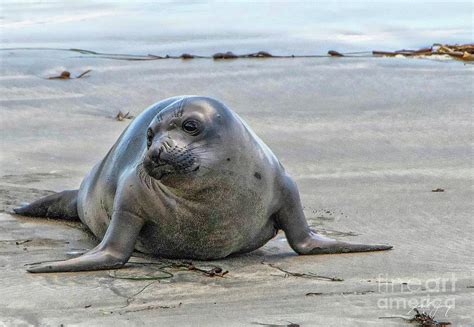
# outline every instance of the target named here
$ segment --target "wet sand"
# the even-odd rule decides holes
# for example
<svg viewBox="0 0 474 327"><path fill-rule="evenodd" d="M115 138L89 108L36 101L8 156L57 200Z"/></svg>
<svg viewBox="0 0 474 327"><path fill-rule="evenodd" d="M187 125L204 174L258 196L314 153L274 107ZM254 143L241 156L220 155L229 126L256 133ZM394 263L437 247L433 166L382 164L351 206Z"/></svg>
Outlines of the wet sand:
<svg viewBox="0 0 474 327"><path fill-rule="evenodd" d="M244 326L264 324L313 326L320 325L357 326L406 325L400 318L379 319L388 316L410 316L411 307L427 299L438 308L437 318L459 325L472 325L473 258L472 253L473 236L472 141L473 67L454 62L395 59L352 59L244 60L217 62L211 60L135 62L80 58L61 52L10 51L2 53L0 103L1 108L0 179L0 261L1 273L0 322L9 325L101 325ZM392 243L394 250L380 253L310 256L295 256L281 233L261 249L250 254L210 263L195 262L199 266L219 265L230 272L223 278L211 278L195 272L173 270L174 278L160 281L132 281L112 278L109 271L34 275L25 272L25 263L65 258L68 251L89 249L97 243L79 224L15 216L10 213L13 206L51 192L77 188L86 172L103 157L129 122L113 119L119 110L136 116L155 101L178 94L200 94L219 98L240 114L276 154L298 183L308 220L315 228L335 237L356 242ZM308 273L341 278L340 282L290 276L261 262L273 264L291 272ZM75 75L92 68L88 78L67 81L43 79L66 69ZM132 266L120 272L139 276L149 272L149 267ZM445 192L431 192L440 187Z"/></svg>

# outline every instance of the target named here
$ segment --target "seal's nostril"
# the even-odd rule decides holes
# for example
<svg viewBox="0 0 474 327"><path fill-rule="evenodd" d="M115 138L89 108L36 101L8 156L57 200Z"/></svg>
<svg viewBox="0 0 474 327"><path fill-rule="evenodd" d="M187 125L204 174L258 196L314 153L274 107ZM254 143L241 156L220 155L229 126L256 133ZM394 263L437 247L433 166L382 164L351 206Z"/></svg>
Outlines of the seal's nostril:
<svg viewBox="0 0 474 327"><path fill-rule="evenodd" d="M159 163L160 162L160 158L163 150L162 149L161 147L160 149L157 150L159 151L155 151L150 155L150 159L155 163Z"/></svg>

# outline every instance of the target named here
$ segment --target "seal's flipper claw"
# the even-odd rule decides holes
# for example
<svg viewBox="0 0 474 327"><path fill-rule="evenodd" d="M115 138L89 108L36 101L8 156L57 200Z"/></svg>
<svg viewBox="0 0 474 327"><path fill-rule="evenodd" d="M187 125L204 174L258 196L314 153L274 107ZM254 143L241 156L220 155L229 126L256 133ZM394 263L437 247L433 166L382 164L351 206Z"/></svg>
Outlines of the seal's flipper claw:
<svg viewBox="0 0 474 327"><path fill-rule="evenodd" d="M36 273L51 272L53 268L53 266L55 262L49 262L47 263L39 263L33 264L27 267L26 270L31 273Z"/></svg>
<svg viewBox="0 0 474 327"><path fill-rule="evenodd" d="M39 199L29 204L14 208L13 211L17 214L25 216L52 218L70 220L79 220L77 209L77 200L78 190L69 190L47 196Z"/></svg>

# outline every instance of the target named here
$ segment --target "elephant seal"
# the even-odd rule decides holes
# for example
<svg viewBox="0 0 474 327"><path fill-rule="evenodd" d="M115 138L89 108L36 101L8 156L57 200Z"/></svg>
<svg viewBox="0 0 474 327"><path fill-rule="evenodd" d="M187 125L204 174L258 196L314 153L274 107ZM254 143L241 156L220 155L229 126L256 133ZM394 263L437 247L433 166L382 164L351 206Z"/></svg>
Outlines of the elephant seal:
<svg viewBox="0 0 474 327"><path fill-rule="evenodd" d="M148 108L129 125L102 161L95 166L84 179L79 190L65 191L38 200L28 205L14 209L16 214L81 220L101 242L98 246L81 256L67 260L34 264L27 268L29 272L60 272L121 268L129 259L134 249L161 257L207 260L224 258L232 254L246 253L259 248L276 235L278 230L283 230L291 247L299 254L320 254L387 250L392 246L354 244L337 241L320 235L310 229L305 219L297 187L273 153L252 131L238 115L214 98L196 96L184 96L166 99Z"/></svg>

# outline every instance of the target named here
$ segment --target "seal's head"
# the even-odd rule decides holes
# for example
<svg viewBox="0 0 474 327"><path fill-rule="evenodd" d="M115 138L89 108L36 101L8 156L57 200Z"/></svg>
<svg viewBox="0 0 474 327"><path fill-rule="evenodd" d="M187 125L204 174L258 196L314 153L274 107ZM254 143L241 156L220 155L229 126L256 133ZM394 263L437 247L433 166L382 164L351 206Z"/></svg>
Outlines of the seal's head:
<svg viewBox="0 0 474 327"><path fill-rule="evenodd" d="M215 151L216 147L219 147L228 136L230 129L226 128L234 118L232 112L221 103L213 99L204 97L189 97L182 100L178 100L160 112L153 120L148 127L146 134L147 149L143 161L143 166L148 174L152 177L159 180L194 175L204 168L208 168L216 162L221 160L225 151Z"/></svg>

